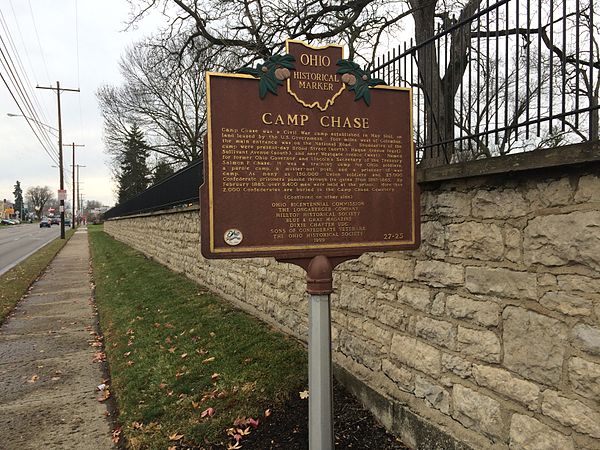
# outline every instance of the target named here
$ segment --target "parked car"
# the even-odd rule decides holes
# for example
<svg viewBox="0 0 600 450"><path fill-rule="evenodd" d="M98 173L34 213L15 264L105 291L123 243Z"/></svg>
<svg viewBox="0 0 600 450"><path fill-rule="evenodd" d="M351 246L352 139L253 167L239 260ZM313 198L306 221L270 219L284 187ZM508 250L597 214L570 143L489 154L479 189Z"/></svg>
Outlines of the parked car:
<svg viewBox="0 0 600 450"><path fill-rule="evenodd" d="M2 219L0 222L3 225L15 225L16 223L11 219Z"/></svg>
<svg viewBox="0 0 600 450"><path fill-rule="evenodd" d="M65 226L71 226L71 219L67 218L65 218L64 222Z"/></svg>
<svg viewBox="0 0 600 450"><path fill-rule="evenodd" d="M41 228L48 227L46 228L51 228L51 223L49 219L45 218L43 218L40 222L39 227Z"/></svg>
<svg viewBox="0 0 600 450"><path fill-rule="evenodd" d="M56 225L54 224L59 225L60 223L60 218L58 217L52 217L50 220L51 225Z"/></svg>

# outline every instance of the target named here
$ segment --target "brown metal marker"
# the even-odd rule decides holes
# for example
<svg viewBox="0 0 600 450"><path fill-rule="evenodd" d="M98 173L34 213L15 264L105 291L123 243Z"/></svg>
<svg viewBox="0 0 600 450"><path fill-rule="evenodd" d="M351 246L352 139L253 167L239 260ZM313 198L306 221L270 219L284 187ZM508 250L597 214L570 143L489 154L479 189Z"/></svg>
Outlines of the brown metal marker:
<svg viewBox="0 0 600 450"><path fill-rule="evenodd" d="M275 257L277 261L295 264L305 269L309 299L309 442L311 450L333 450L330 294L333 290L332 271L341 262L359 257L362 253L414 249L420 244L419 192L416 182L411 116L412 102L410 89L382 86L353 62L344 60L341 46L312 47L300 41L287 41L287 55L274 56L256 68L246 68L243 74L207 73L208 130L204 153L205 181L201 188L201 252L207 258Z"/></svg>

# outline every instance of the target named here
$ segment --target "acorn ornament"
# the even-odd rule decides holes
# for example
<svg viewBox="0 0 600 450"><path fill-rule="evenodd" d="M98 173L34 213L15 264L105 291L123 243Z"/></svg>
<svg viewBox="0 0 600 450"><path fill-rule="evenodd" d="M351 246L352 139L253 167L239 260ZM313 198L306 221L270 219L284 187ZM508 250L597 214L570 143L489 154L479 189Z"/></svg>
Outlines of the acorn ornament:
<svg viewBox="0 0 600 450"><path fill-rule="evenodd" d="M280 67L276 69L275 70L275 76L277 79L282 81L287 79L290 78L291 73L289 69L284 67Z"/></svg>
<svg viewBox="0 0 600 450"><path fill-rule="evenodd" d="M356 63L350 60L340 59L337 63L338 69L336 73L341 75L341 79L346 85L348 90L355 92L355 101L363 99L366 104L370 106L371 98L371 94L370 89L379 85L386 84L384 80L376 78L371 78L369 73L364 70Z"/></svg>
<svg viewBox="0 0 600 450"><path fill-rule="evenodd" d="M344 83L350 86L352 86L356 84L356 79L355 75L348 73L344 73L341 78Z"/></svg>

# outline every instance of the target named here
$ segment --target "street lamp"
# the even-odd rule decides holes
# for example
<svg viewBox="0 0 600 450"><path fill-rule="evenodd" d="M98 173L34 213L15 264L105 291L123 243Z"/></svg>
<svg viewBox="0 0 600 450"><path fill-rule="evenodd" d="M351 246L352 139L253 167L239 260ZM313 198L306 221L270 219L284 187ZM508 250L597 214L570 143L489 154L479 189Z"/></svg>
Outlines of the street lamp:
<svg viewBox="0 0 600 450"><path fill-rule="evenodd" d="M32 118L21 114L7 113L7 116L12 117L23 117L47 128L53 132L58 132L58 129L49 125Z"/></svg>

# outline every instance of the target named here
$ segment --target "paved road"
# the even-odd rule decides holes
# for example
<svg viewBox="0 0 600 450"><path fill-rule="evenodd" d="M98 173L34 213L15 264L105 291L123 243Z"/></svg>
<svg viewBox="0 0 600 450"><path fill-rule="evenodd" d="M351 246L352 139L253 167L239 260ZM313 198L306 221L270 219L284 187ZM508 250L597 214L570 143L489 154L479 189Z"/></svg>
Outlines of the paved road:
<svg viewBox="0 0 600 450"><path fill-rule="evenodd" d="M35 251L60 235L60 226L54 225L50 228L39 228L39 224L36 223L32 224L23 224L12 226L0 226L0 275L8 270Z"/></svg>

